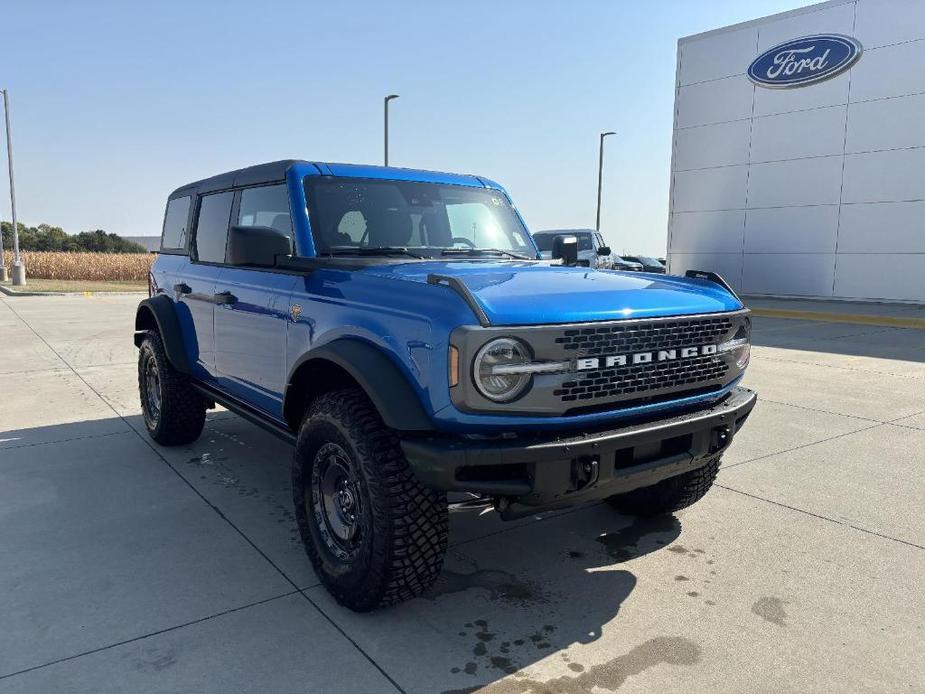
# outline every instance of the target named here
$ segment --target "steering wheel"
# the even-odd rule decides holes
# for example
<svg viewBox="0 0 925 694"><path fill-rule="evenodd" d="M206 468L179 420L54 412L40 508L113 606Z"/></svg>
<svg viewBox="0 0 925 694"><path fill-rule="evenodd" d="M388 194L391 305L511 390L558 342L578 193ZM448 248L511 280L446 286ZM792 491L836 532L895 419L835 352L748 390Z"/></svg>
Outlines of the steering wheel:
<svg viewBox="0 0 925 694"><path fill-rule="evenodd" d="M454 244L459 243L464 244L473 249L476 247L475 243L469 239L464 237L453 237L452 240Z"/></svg>

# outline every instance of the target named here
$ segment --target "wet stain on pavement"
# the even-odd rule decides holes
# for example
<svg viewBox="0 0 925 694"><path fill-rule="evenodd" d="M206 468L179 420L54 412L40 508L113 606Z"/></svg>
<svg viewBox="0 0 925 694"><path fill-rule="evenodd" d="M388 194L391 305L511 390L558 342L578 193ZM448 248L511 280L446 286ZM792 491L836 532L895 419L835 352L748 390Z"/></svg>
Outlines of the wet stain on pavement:
<svg viewBox="0 0 925 694"><path fill-rule="evenodd" d="M703 655L698 644L688 639L680 637L657 637L637 646L624 655L618 656L604 663L586 668L576 663L569 664L570 670L579 674L575 676L564 676L546 681L541 681L528 678L510 678L486 685L447 691L443 694L459 694L477 691L489 694L586 694L595 688L614 693L628 678L642 673L652 667L663 664L686 666L698 663Z"/></svg>
<svg viewBox="0 0 925 694"><path fill-rule="evenodd" d="M786 626L785 620L787 616L783 606L784 602L778 598L770 596L759 598L752 606L751 611L765 620L782 627Z"/></svg>
<svg viewBox="0 0 925 694"><path fill-rule="evenodd" d="M155 649L142 657L134 659L133 664L136 670L140 672L153 673L161 672L174 666L177 662L177 654L172 650L168 650L163 652L159 649Z"/></svg>
<svg viewBox="0 0 925 694"><path fill-rule="evenodd" d="M435 599L441 596L465 591L474 588L487 590L491 600L517 605L538 604L547 603L550 599L536 584L507 572L498 570L479 570L466 574L444 570L435 585L425 597L429 599ZM476 626L484 626L476 622Z"/></svg>

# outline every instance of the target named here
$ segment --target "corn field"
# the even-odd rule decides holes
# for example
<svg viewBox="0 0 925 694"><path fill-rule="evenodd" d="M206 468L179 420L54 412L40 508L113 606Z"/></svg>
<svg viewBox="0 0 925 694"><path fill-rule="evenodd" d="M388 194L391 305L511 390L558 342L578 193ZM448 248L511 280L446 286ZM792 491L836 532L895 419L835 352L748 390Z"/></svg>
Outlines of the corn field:
<svg viewBox="0 0 925 694"><path fill-rule="evenodd" d="M110 253L22 251L21 255L28 277L39 279L66 280L121 281L143 281L147 279L149 270L156 256L149 253ZM7 268L11 268L13 261L12 251L4 251L3 261Z"/></svg>

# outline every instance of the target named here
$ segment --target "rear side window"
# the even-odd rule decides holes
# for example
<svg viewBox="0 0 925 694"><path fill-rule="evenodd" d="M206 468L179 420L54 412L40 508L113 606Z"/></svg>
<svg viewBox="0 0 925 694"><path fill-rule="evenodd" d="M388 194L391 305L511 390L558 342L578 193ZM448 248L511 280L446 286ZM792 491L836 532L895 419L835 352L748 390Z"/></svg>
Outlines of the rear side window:
<svg viewBox="0 0 925 694"><path fill-rule="evenodd" d="M224 263L230 215L233 199L233 192L226 192L204 196L201 200L197 224L194 239L195 259L201 262L216 263Z"/></svg>
<svg viewBox="0 0 925 694"><path fill-rule="evenodd" d="M162 239L161 248L168 250L185 250L187 243L187 228L191 199L190 195L173 199L168 202L162 233Z"/></svg>
<svg viewBox="0 0 925 694"><path fill-rule="evenodd" d="M273 185L246 189L242 191L237 225L244 226L263 226L272 228L291 236L292 227L286 185Z"/></svg>

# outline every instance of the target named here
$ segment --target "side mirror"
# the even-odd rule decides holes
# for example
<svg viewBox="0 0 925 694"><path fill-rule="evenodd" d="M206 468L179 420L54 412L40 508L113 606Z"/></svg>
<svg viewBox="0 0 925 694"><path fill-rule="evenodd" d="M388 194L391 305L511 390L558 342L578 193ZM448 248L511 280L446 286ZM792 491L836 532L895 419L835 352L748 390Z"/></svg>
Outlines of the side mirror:
<svg viewBox="0 0 925 694"><path fill-rule="evenodd" d="M270 227L260 226L234 226L230 228L226 252L226 263L235 266L262 266L269 267L275 265L277 255L292 255L292 246L290 238L286 233Z"/></svg>
<svg viewBox="0 0 925 694"><path fill-rule="evenodd" d="M611 248L608 246L602 246L598 248L597 253L600 256L607 256L611 255Z"/></svg>
<svg viewBox="0 0 925 694"><path fill-rule="evenodd" d="M556 236L553 242L552 259L562 259L562 265L569 266L577 265L578 253L578 240L576 236Z"/></svg>

